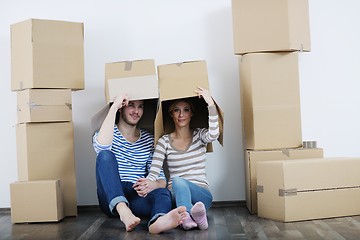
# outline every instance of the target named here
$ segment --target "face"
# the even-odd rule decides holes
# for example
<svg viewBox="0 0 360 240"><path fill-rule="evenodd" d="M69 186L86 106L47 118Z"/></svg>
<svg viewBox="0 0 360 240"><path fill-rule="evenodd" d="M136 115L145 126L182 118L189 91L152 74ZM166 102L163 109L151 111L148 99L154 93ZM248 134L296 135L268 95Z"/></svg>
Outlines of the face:
<svg viewBox="0 0 360 240"><path fill-rule="evenodd" d="M144 102L141 100L137 100L135 101L130 101L128 105L123 107L121 111L121 116L124 122L132 126L136 126L137 124L140 120L143 114L144 108Z"/></svg>
<svg viewBox="0 0 360 240"><path fill-rule="evenodd" d="M177 102L170 114L174 122L175 126L179 126L180 127L189 125L192 115L191 107L190 107L189 103L188 103L184 101Z"/></svg>

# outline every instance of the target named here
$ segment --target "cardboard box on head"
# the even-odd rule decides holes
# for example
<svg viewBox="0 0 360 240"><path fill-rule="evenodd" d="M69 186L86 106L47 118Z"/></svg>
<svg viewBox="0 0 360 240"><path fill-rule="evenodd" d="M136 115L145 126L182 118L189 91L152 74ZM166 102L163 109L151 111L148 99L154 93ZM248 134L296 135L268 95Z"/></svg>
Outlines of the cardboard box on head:
<svg viewBox="0 0 360 240"><path fill-rule="evenodd" d="M108 63L105 66L105 91L106 103L113 102L115 96L121 93L127 93L131 100L149 99L158 98L159 96L158 85L158 81L156 73L155 61L152 59L148 59L142 60L127 61Z"/></svg>
<svg viewBox="0 0 360 240"><path fill-rule="evenodd" d="M99 130L104 120L115 97L119 94L124 93L128 94L130 100L144 100L144 113L137 127L143 128L153 134L154 134L154 124L158 103L159 94L158 89L158 81L156 73L155 61L152 59L148 59L142 60L127 61L108 63L105 66L105 95L106 103L91 119L91 126L94 133Z"/></svg>
<svg viewBox="0 0 360 240"><path fill-rule="evenodd" d="M194 91L197 90L198 85L209 90L208 76L206 62L202 60L199 61L193 61L170 64L162 65L158 66L159 89L160 101L159 108L156 115L155 124L155 143L164 134L170 133L173 129L173 123L168 113L168 108L172 101L173 100L187 98L191 100L194 106L195 110L194 118L191 123L191 127L208 128L208 111L206 102L202 99L200 99ZM220 135L218 139L219 143L223 145L223 132L224 114L215 101L216 107L218 111L219 119ZM211 153L213 150L211 142L206 150Z"/></svg>

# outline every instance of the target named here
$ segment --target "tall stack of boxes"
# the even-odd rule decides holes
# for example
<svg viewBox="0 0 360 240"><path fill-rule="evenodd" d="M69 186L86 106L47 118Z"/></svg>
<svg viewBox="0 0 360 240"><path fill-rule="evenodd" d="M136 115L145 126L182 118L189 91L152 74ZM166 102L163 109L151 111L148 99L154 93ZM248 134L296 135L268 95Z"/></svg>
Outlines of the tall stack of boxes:
<svg viewBox="0 0 360 240"><path fill-rule="evenodd" d="M18 181L10 184L11 198L11 210L12 222L16 223L25 222L37 222L58 221L67 216L77 216L76 178L74 152L74 128L72 120L72 108L71 91L84 90L84 47L83 43L84 35L83 23L69 22L53 20L31 19L11 25L11 90L17 93L17 117L16 134Z"/></svg>
<svg viewBox="0 0 360 240"><path fill-rule="evenodd" d="M357 177L353 176L353 181L349 181L346 186L333 179L329 180L336 173L323 171L319 174L310 170L315 167L334 170L335 165L338 171L345 171L360 159L323 159L323 149L313 146L309 147L303 146L302 136L298 58L298 52L310 52L310 35L308 5L308 0L232 0L234 47L234 53L238 56L239 62L241 94L241 108L243 120L245 169L246 185L246 203L250 212L266 218L283 221L294 221L339 216L343 216L350 213L360 213L357 208L346 211L335 211L327 212L316 198L320 196L346 196L338 191L333 195L324 195L324 189L332 189L347 186L356 186L359 182ZM302 193L313 193L316 189L317 194L307 194L301 198L293 197ZM313 201L318 203L317 208L308 208ZM305 188L299 187L305 179L308 184ZM333 199L345 201L343 197L338 197ZM342 165L341 160L348 163ZM321 184L328 180L329 184ZM331 204L337 203L332 199ZM323 202L327 198L322 197Z"/></svg>

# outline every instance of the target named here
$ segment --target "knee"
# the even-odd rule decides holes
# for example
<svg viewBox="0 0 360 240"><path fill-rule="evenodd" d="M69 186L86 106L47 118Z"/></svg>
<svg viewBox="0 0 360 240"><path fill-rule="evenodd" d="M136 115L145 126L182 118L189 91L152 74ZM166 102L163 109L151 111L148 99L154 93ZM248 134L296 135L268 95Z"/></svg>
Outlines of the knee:
<svg viewBox="0 0 360 240"><path fill-rule="evenodd" d="M172 187L175 188L179 188L183 187L186 183L184 179L180 177L174 177L172 180Z"/></svg>
<svg viewBox="0 0 360 240"><path fill-rule="evenodd" d="M96 161L98 165L100 163L105 163L114 162L115 159L116 161L116 158L113 152L112 152L108 150L103 150L98 153Z"/></svg>
<svg viewBox="0 0 360 240"><path fill-rule="evenodd" d="M156 195L165 195L170 197L171 195L170 191L166 188L158 188L154 190L150 193L152 193Z"/></svg>

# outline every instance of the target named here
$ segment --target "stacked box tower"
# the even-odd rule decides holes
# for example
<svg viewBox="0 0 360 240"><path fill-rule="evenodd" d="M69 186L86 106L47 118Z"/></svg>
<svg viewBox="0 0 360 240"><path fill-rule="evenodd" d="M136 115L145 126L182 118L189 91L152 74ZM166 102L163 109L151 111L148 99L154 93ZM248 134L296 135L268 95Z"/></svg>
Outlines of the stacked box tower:
<svg viewBox="0 0 360 240"><path fill-rule="evenodd" d="M318 148L304 148L302 139L298 55L310 51L310 34L308 4L308 0L232 0L234 51L239 61L241 96L241 108L243 124L243 134L246 186L246 203L249 210L252 214L257 214L256 164L260 161L305 159L310 158L323 158L323 150Z"/></svg>
<svg viewBox="0 0 360 240"><path fill-rule="evenodd" d="M64 216L77 216L77 202L76 179L74 152L74 126L72 120L72 104L71 95L72 91L84 89L84 47L83 43L84 35L83 23L37 19L30 19L11 25L11 90L17 93L17 116L16 135L17 149L18 181L10 184L11 198L11 213L13 222L31 222L60 221Z"/></svg>

